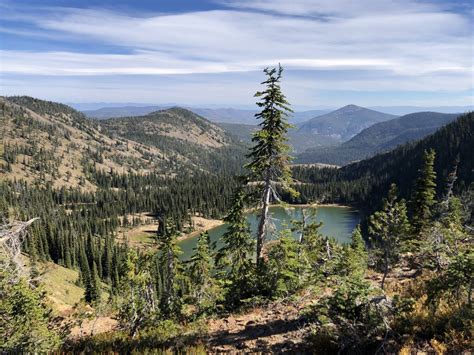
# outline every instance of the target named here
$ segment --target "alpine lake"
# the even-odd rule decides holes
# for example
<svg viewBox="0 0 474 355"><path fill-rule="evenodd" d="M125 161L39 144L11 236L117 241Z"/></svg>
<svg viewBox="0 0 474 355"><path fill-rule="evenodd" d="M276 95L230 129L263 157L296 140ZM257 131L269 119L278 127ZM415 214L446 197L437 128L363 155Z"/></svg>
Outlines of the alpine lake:
<svg viewBox="0 0 474 355"><path fill-rule="evenodd" d="M340 206L329 206L306 207L293 205L285 208L278 206L274 206L270 207L270 212L275 230L272 237L274 239L278 237L278 231L291 228L291 221L296 220L301 221L303 216L303 210L305 210L309 222L324 222L320 230L322 235L335 238L339 243L347 243L351 241L351 236L353 231L359 222L360 218L358 211L350 207ZM184 253L180 256L184 260L189 259L193 253L197 244L198 236L195 236L182 240L178 243ZM222 242L221 237L227 231L227 226L224 224L208 230L211 242L215 244L217 249L222 248ZM256 234L258 223L256 212L250 212L247 217L252 235ZM297 232L292 235L297 238Z"/></svg>

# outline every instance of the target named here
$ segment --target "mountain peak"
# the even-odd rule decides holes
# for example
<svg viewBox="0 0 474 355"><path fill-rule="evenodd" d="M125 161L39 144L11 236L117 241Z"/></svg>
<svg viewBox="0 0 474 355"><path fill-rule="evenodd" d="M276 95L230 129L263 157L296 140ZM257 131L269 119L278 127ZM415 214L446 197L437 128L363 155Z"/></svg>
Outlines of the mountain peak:
<svg viewBox="0 0 474 355"><path fill-rule="evenodd" d="M395 116L372 110L352 104L350 104L324 115L318 116L304 123L300 127L299 132L303 132L332 137L340 141L344 141L349 139L364 129L376 123L386 121L395 118Z"/></svg>
<svg viewBox="0 0 474 355"><path fill-rule="evenodd" d="M353 104L349 104L345 106L344 106L338 110L347 110L362 109L366 109L366 108Z"/></svg>

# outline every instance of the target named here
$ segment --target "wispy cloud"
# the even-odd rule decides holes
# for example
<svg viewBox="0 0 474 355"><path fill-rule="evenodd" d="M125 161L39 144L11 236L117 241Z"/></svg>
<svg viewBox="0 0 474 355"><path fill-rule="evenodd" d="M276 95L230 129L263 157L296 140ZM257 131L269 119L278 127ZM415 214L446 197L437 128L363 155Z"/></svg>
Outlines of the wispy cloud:
<svg viewBox="0 0 474 355"><path fill-rule="evenodd" d="M9 18L28 25L28 29L14 29L3 26L0 31L20 36L44 36L53 40L54 36L84 45L91 43L99 47L111 45L123 48L123 54L111 54L105 50L88 53L78 50L35 50L3 48L0 54L1 72L18 75L80 76L115 75L177 75L251 72L281 62L287 69L312 71L314 77L325 84L329 81L317 73L338 70L348 75L334 75L329 85L345 89L349 84L353 90L365 90L372 85L376 87L416 87L422 90L469 90L472 86L472 34L469 14L449 11L436 3L407 0L333 0L329 1L319 0L221 0L224 9L174 14L131 14L101 9L45 8L39 14L17 9L14 5L8 6ZM370 71L383 74L374 79Z"/></svg>

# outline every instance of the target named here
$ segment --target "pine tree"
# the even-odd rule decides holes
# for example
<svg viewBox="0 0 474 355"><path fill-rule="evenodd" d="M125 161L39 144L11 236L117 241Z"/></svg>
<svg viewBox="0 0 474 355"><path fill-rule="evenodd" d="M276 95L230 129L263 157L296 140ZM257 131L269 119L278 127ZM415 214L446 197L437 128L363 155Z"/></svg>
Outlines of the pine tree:
<svg viewBox="0 0 474 355"><path fill-rule="evenodd" d="M261 84L266 86L265 90L259 91L254 95L261 100L256 104L263 110L256 114L256 118L262 120L259 125L260 129L254 133L252 141L255 145L248 156L251 161L245 166L250 172L250 180L258 182L259 196L259 221L257 233L257 246L256 255L257 267L262 263L262 250L266 235L269 231L270 223L269 208L271 203L277 198L276 185L282 190L294 192L290 186L292 182L289 153L290 149L287 143L287 136L288 130L291 126L287 121L288 113L292 111L280 87L280 81L283 69L279 64L279 68L266 68L264 72L268 78Z"/></svg>
<svg viewBox="0 0 474 355"><path fill-rule="evenodd" d="M288 230L282 232L282 235L277 242L268 247L268 251L267 274L264 278L269 280L269 294L279 297L288 295L295 292L300 287L299 279L300 263L298 251L299 249L299 243L291 236L291 232Z"/></svg>
<svg viewBox="0 0 474 355"><path fill-rule="evenodd" d="M159 230L157 236L159 250L158 257L158 261L163 284L163 290L161 304L161 310L164 315L171 316L179 316L181 312L181 299L179 295L180 287L180 280L183 276L183 268L179 256L182 252L176 242L178 233L174 221L168 218L161 218L159 225Z"/></svg>
<svg viewBox="0 0 474 355"><path fill-rule="evenodd" d="M424 165L419 171L419 177L417 183L417 189L415 194L414 203L413 225L415 234L419 235L422 230L432 221L432 209L436 202L436 174L434 170L435 152L433 149L425 150L424 155Z"/></svg>
<svg viewBox="0 0 474 355"><path fill-rule="evenodd" d="M130 250L127 254L123 267L124 274L120 282L119 312L118 316L120 327L128 332L131 337L134 338L139 330L154 323L158 319L159 313L157 305L157 296L152 284L152 278L150 271L149 259L145 257L139 257L135 250Z"/></svg>
<svg viewBox="0 0 474 355"><path fill-rule="evenodd" d="M341 263L339 272L343 275L348 276L353 276L362 277L367 269L368 257L366 246L361 233L360 225L358 225L354 231L352 235L352 240L350 244L344 246L343 252L341 256Z"/></svg>
<svg viewBox="0 0 474 355"><path fill-rule="evenodd" d="M98 301L100 297L101 292L100 289L100 281L97 269L96 263L94 261L93 264L90 275L85 286L85 301L88 303L92 304Z"/></svg>
<svg viewBox="0 0 474 355"><path fill-rule="evenodd" d="M377 248L378 255L379 260L382 264L383 276L381 283L381 288L384 289L385 281L391 266L398 261L401 241L405 239L409 234L410 230L409 222L407 216L406 203L402 200L398 202L396 185L392 184L389 191L388 196L383 202L383 206L382 210L374 213L369 219L369 233L372 238L373 243Z"/></svg>
<svg viewBox="0 0 474 355"><path fill-rule="evenodd" d="M194 255L190 258L190 272L191 290L192 296L195 301L200 313L214 309L217 301L220 297L220 290L212 274L212 258L209 234L207 232L200 234Z"/></svg>
<svg viewBox="0 0 474 355"><path fill-rule="evenodd" d="M250 229L244 212L246 195L241 186L234 194L232 205L229 214L223 219L228 226L227 230L222 237L223 246L218 252L216 256L216 264L223 274L223 278L226 282L227 293L227 302L231 305L237 305L243 299L252 295L255 288L254 276L255 278L254 266L251 260L254 250L255 243L250 234Z"/></svg>

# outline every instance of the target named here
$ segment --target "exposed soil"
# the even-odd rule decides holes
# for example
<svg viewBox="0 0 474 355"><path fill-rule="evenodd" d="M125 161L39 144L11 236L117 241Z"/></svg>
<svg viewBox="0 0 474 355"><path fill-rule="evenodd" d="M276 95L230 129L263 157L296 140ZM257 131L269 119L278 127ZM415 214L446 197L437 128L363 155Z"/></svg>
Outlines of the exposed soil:
<svg viewBox="0 0 474 355"><path fill-rule="evenodd" d="M268 306L261 308L256 308L244 314L236 315L231 315L225 318L210 320L208 324L209 328L209 332L208 349L212 352L232 352L230 353L242 352L246 353L251 352L277 353L286 352L304 352L308 351L304 340L309 330L308 324L305 318L301 314L302 309L310 303L308 298L303 298L297 302L274 303Z"/></svg>

